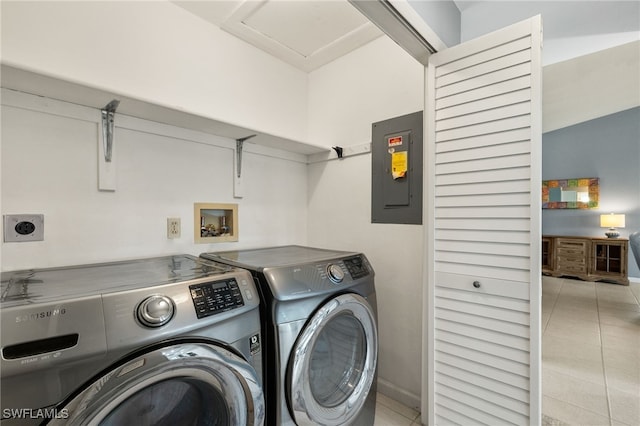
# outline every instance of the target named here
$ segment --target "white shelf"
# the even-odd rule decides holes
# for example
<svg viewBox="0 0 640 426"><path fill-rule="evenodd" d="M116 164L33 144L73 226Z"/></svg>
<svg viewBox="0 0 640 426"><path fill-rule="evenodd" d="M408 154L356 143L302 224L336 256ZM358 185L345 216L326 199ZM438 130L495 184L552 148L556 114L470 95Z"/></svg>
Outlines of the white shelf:
<svg viewBox="0 0 640 426"><path fill-rule="evenodd" d="M20 69L3 64L1 68L2 87L27 93L98 109L102 109L114 99L118 99L120 103L116 112L139 118L203 132L233 139L239 139L254 134L258 135L251 139L251 143L281 150L307 155L330 152L329 147L310 144L263 132L259 130L228 123L209 117L193 114L178 107L174 108L151 103L95 88Z"/></svg>

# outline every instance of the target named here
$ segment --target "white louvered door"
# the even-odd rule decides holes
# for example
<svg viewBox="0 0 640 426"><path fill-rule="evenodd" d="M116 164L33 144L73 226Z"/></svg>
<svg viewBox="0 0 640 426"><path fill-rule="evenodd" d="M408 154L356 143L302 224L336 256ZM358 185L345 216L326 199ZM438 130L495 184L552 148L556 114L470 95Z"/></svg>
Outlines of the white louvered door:
<svg viewBox="0 0 640 426"><path fill-rule="evenodd" d="M428 413L422 417L431 425L461 424L466 425L539 424L541 407L540 304L541 280L540 276L541 96L541 19L536 17L432 55L427 72L427 178L426 231L427 251L426 284L428 289L426 314L427 344L426 376Z"/></svg>

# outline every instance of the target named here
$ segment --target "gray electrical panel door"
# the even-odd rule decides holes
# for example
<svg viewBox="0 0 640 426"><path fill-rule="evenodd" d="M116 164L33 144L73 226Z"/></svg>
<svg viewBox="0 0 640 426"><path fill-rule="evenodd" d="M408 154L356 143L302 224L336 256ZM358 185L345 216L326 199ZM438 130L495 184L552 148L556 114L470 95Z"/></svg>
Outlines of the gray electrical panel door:
<svg viewBox="0 0 640 426"><path fill-rule="evenodd" d="M413 113L378 122L372 124L372 223L418 224L422 224L423 151L423 111Z"/></svg>

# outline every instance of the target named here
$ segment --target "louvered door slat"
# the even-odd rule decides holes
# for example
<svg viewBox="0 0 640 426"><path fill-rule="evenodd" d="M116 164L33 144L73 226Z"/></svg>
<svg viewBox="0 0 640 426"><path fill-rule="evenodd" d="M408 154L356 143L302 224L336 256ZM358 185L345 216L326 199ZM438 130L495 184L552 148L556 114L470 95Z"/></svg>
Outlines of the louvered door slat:
<svg viewBox="0 0 640 426"><path fill-rule="evenodd" d="M529 90L531 87L531 75L524 75L526 76L519 77L496 84L471 90L436 100L436 107L440 109L463 104L483 99L488 99L503 94L513 92L519 90ZM495 99L491 99L492 103Z"/></svg>
<svg viewBox="0 0 640 426"><path fill-rule="evenodd" d="M489 110L495 108L495 104L508 105L529 101L531 95L530 90L527 88L488 98L478 100L440 109L436 112L436 120L444 119L462 116L473 113Z"/></svg>
<svg viewBox="0 0 640 426"><path fill-rule="evenodd" d="M463 195L492 194L516 193L522 191L522 182L527 180L519 179L521 180L508 180L500 182L478 183L474 183L463 185L436 185L436 195L440 196ZM474 169L483 166L487 164L480 164L481 160L468 162L467 166ZM496 169L502 167L509 160L504 160L504 162L493 161L493 165ZM455 168L456 170L466 165L458 163L450 167L446 167L450 170Z"/></svg>
<svg viewBox="0 0 640 426"><path fill-rule="evenodd" d="M499 83L512 80L516 78L525 76L529 74L529 69L528 64L524 63L508 68L497 70L491 73L480 75L449 85L440 87L436 89L436 99L440 99L446 97L462 93L471 90L489 86Z"/></svg>
<svg viewBox="0 0 640 426"><path fill-rule="evenodd" d="M489 306L461 300L440 296L440 300L439 308L455 311L464 312L469 312L473 311L475 315L496 319L506 322L528 326L529 322L529 316L526 312L522 312L514 309L506 309L499 307ZM453 297L459 297L459 294L454 294Z"/></svg>
<svg viewBox="0 0 640 426"><path fill-rule="evenodd" d="M443 373L439 377L440 383L448 387L464 393L472 395L484 393L486 395L485 399L489 402L502 406L511 411L520 415L517 417L519 421L522 415L527 416L529 407L528 403L524 403L515 399L510 396L494 392L485 393L483 388L472 383L457 379L455 376L450 376ZM514 416L510 412L507 416Z"/></svg>
<svg viewBox="0 0 640 426"><path fill-rule="evenodd" d="M505 131L500 133L494 133L486 135L477 135L467 138L459 139L448 141L442 141L436 145L436 153L440 153L463 150L465 149L486 147L494 145L502 145L514 142L523 141L529 142L529 128L522 128L509 131Z"/></svg>
<svg viewBox="0 0 640 426"><path fill-rule="evenodd" d="M506 180L519 180L526 179L531 175L528 167L515 167L511 168L465 172L450 174L436 176L435 186L462 184L472 182L477 183L503 181Z"/></svg>
<svg viewBox="0 0 640 426"><path fill-rule="evenodd" d="M455 345L496 356L504 357L505 351L509 352L508 355L508 359L525 365L528 361L528 352L512 348L507 348L503 346L499 346L485 341L440 330L436 334L437 341L450 343Z"/></svg>
<svg viewBox="0 0 640 426"><path fill-rule="evenodd" d="M487 379L497 381L509 386L521 389L527 393L527 399L530 390L528 377L523 376L514 372L495 367L489 364L478 362L475 360L465 358L462 354L453 354L440 351L435 353L435 359L436 365L445 365L451 367L453 371L457 370L461 373L456 375L461 378L465 374L471 373L479 375Z"/></svg>
<svg viewBox="0 0 640 426"><path fill-rule="evenodd" d="M436 131L458 128L462 127L466 127L472 124L484 123L527 114L530 112L530 102L518 102L520 103L510 104L500 107L494 107L487 110L446 119L437 120Z"/></svg>
<svg viewBox="0 0 640 426"><path fill-rule="evenodd" d="M436 142L440 142L449 140L466 138L480 135L493 134L511 130L529 127L531 124L529 115L522 115L520 116L514 116L497 121L471 125L469 126L440 131L436 133Z"/></svg>
<svg viewBox="0 0 640 426"><path fill-rule="evenodd" d="M515 298L507 296L485 294L478 292L474 292L447 287L436 287L435 294L440 301L455 300L459 303L469 302L475 304L480 309L484 306L499 308L506 310L512 310L523 315L527 315L529 308L529 303L525 300L519 300Z"/></svg>
<svg viewBox="0 0 640 426"><path fill-rule="evenodd" d="M507 144L486 146L481 148L459 150L446 153L438 154L438 162L441 164L451 162L466 161L481 158L489 158L499 156L511 156L521 154L525 154L530 152L530 146L529 141L520 141L522 142L509 143Z"/></svg>
<svg viewBox="0 0 640 426"><path fill-rule="evenodd" d="M485 206L481 207L444 207L436 208L435 215L436 217L445 218L443 217L454 218L458 217L465 218L528 218L528 208L525 206L502 206L498 207L490 206Z"/></svg>
<svg viewBox="0 0 640 426"><path fill-rule="evenodd" d="M448 74L456 73L457 72L481 63L485 63L488 61L524 50L529 50L531 45L531 39L525 35L524 37L503 43L497 43L493 46L479 52L470 51L470 54L461 53L459 58L454 61L442 63L435 72L438 79L443 78Z"/></svg>
<svg viewBox="0 0 640 426"><path fill-rule="evenodd" d="M444 396L457 401L468 406L476 416L482 413L494 417L496 422L507 422L507 424L523 424L527 423L528 418L507 408L502 404L490 400L489 396L485 392L486 397L482 398L453 388L439 381L438 382L441 394Z"/></svg>
<svg viewBox="0 0 640 426"><path fill-rule="evenodd" d="M460 207L489 206L522 205L530 206L530 194L527 190L522 192L520 192L505 194L488 194L476 195L454 196L440 196L435 202L436 207L451 207L455 206Z"/></svg>
<svg viewBox="0 0 640 426"><path fill-rule="evenodd" d="M470 265L474 265L493 266L497 268L524 269L528 269L528 257L510 256L502 255L482 254L466 252L458 252L439 250L435 255L436 262L443 262L456 263Z"/></svg>
<svg viewBox="0 0 640 426"><path fill-rule="evenodd" d="M457 377L461 380L468 383L473 383L479 386L489 389L494 392L514 399L521 402L527 403L529 396L527 390L522 389L514 386L508 385L503 382L491 379L472 372L463 370L441 363L439 366L441 373L452 377Z"/></svg>
<svg viewBox="0 0 640 426"><path fill-rule="evenodd" d="M427 157L430 207L427 211L428 271L429 334L427 346L431 362L427 365L431 383L428 388L430 424L528 424L540 421L540 295L539 259L541 162L540 41L541 21L537 17L433 55L428 68L428 126L430 130Z"/></svg>
<svg viewBox="0 0 640 426"><path fill-rule="evenodd" d="M482 158L473 160L454 162L445 162L438 164L438 168L435 176L442 177L452 174L461 173L467 173L475 171L487 171L503 169L513 169L519 167L528 167L529 163L528 159L529 153L504 156L499 156L491 158ZM509 181L514 179L513 176Z"/></svg>

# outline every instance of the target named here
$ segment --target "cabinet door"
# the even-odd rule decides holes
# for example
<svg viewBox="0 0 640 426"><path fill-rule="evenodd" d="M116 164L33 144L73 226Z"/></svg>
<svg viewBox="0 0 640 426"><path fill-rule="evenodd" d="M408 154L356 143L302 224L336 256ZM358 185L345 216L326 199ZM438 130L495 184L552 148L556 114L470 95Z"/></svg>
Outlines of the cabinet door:
<svg viewBox="0 0 640 426"><path fill-rule="evenodd" d="M553 238L543 237L541 241L542 242L541 249L541 265L543 273L552 273L555 268L555 261L554 240Z"/></svg>
<svg viewBox="0 0 640 426"><path fill-rule="evenodd" d="M592 269L591 273L601 275L626 276L626 242L618 241L613 242L605 241L594 241L592 245Z"/></svg>
<svg viewBox="0 0 640 426"><path fill-rule="evenodd" d="M540 301L541 131L541 19L536 17L531 19L432 55L428 67L427 88L427 211L426 230L427 252L427 309L425 316L427 335L427 424L539 424L541 407Z"/></svg>

